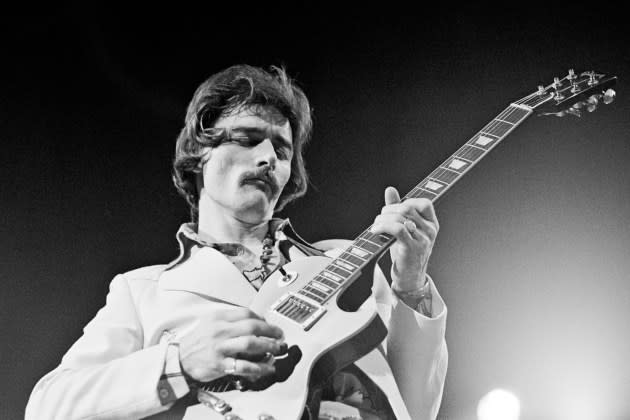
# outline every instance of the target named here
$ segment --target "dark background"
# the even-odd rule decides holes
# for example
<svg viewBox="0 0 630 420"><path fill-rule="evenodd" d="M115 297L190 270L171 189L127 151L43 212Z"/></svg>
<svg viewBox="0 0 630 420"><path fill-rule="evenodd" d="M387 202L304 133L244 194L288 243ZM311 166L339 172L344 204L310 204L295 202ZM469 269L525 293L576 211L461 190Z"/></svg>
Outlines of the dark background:
<svg viewBox="0 0 630 420"><path fill-rule="evenodd" d="M284 64L305 90L314 109L314 137L305 154L312 182L309 194L284 212L306 239L352 238L369 225L381 207L384 187L395 184L404 194L509 104L574 68L579 72L592 69L620 76L617 101L581 118L531 117L449 192L436 206L442 227L429 268L449 308L447 334L450 362L440 419L475 419L478 400L495 387L510 390L521 400L522 419L630 419L630 369L626 359L630 346L627 322L630 317L630 235L629 222L630 100L624 87L630 73L627 23L614 12L603 12L594 3L588 8L545 9L528 17L519 10L425 10L420 16L364 18L318 14L304 8L302 17L194 11L159 19L139 15L133 19L93 12L79 18L63 11L35 17L2 17L2 86L0 93L1 188L0 235L0 304L2 393L0 418L20 418L34 382L58 364L62 356L103 303L112 276L139 266L169 262L176 254L175 230L188 219L187 209L170 182L170 166L176 138L195 87L211 74L237 62L258 65Z"/></svg>

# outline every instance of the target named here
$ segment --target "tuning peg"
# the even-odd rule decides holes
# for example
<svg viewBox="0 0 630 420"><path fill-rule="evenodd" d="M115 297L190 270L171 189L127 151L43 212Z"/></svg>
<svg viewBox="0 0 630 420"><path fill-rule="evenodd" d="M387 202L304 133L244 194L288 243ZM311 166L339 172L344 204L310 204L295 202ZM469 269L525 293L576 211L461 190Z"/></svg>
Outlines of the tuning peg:
<svg viewBox="0 0 630 420"><path fill-rule="evenodd" d="M578 83L576 81L572 81L572 86L571 91L572 93L576 93L580 91L581 90Z"/></svg>
<svg viewBox="0 0 630 420"><path fill-rule="evenodd" d="M561 94L559 90L562 84L559 78L560 77L554 77L553 87L555 90L555 99L558 100L564 99L564 95Z"/></svg>
<svg viewBox="0 0 630 420"><path fill-rule="evenodd" d="M612 89L608 89L604 92L603 97L603 101L605 104L609 104L613 102L615 98L616 94L616 92Z"/></svg>

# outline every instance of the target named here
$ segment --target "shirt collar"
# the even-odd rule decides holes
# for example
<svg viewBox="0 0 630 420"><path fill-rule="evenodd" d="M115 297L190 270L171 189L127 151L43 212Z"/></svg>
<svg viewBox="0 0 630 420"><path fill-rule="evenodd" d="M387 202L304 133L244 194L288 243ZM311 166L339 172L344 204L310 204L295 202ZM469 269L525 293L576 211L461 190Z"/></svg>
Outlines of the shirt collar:
<svg viewBox="0 0 630 420"><path fill-rule="evenodd" d="M170 269L179 264L187 260L190 256L192 251L195 246L202 247L211 247L216 249L225 254L234 255L242 245L234 243L228 243L210 242L200 238L197 232L199 226L195 223L185 223L181 225L176 234L176 238L179 246L179 255L167 265L166 270ZM286 233L297 236L291 227L289 219L273 218L270 222L270 229L273 234L276 241L283 241L288 238L284 231L287 226L289 227Z"/></svg>

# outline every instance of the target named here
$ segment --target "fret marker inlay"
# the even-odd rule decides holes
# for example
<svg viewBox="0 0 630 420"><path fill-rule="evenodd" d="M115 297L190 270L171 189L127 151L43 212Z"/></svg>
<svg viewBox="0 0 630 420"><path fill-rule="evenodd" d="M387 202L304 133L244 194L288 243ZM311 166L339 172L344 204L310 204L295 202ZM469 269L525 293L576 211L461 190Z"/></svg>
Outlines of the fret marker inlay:
<svg viewBox="0 0 630 420"><path fill-rule="evenodd" d="M467 164L467 162L457 159L453 159L449 165L449 167L453 168L457 170L461 169L463 167Z"/></svg>
<svg viewBox="0 0 630 420"><path fill-rule="evenodd" d="M492 142L494 140L490 138L485 136L479 136L479 137L476 141L476 143L481 145L484 146Z"/></svg>
<svg viewBox="0 0 630 420"><path fill-rule="evenodd" d="M350 264L347 263L338 259L334 261L334 263L342 268L343 268L351 272L355 270L354 269L355 267Z"/></svg>
<svg viewBox="0 0 630 420"><path fill-rule="evenodd" d="M362 258L364 258L368 256L369 255L368 252L356 247L352 247L350 250L351 253Z"/></svg>
<svg viewBox="0 0 630 420"><path fill-rule="evenodd" d="M324 276L338 283L340 283L342 282L342 278L338 276L327 271L323 271L322 274Z"/></svg>
<svg viewBox="0 0 630 420"><path fill-rule="evenodd" d="M425 187L431 190L437 191L438 190L441 188L442 188L442 184L432 181L428 181Z"/></svg>

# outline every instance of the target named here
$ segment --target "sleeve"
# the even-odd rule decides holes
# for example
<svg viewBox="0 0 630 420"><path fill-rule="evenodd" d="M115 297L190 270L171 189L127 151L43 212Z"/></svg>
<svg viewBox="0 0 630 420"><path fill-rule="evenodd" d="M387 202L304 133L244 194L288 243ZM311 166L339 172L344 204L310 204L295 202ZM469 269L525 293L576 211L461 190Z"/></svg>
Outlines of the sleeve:
<svg viewBox="0 0 630 420"><path fill-rule="evenodd" d="M392 292L381 270L377 267L375 275L374 293L380 314L387 326L389 331L385 344L386 357L412 419L436 419L442 398L448 362L448 353L445 336L447 308L432 279L429 277L433 303L433 317L428 317L409 307Z"/></svg>
<svg viewBox="0 0 630 420"><path fill-rule="evenodd" d="M59 366L39 380L32 392L26 407L25 419L124 419L145 417L168 409L174 403L162 404L165 396L160 386L160 379L165 370L168 342L143 349L143 329L138 317L127 279L122 275L118 275L111 282L105 305L88 324L84 329L84 333L65 354Z"/></svg>

